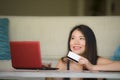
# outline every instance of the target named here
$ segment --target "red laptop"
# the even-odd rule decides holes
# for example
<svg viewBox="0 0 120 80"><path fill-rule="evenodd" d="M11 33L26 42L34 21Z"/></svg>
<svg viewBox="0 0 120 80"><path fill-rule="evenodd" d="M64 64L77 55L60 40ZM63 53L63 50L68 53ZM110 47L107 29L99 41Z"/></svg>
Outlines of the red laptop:
<svg viewBox="0 0 120 80"><path fill-rule="evenodd" d="M10 44L11 57L12 63L12 67L16 68L17 69L36 69L51 70L55 70L58 68L52 68L43 66L42 63L41 55L40 46L40 42L38 41L11 41Z"/></svg>

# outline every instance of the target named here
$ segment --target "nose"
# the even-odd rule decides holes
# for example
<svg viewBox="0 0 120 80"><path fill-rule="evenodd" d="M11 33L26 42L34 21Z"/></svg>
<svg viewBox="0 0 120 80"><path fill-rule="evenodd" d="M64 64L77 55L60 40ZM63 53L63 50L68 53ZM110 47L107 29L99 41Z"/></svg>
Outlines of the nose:
<svg viewBox="0 0 120 80"><path fill-rule="evenodd" d="M75 41L75 44L80 44L80 42L77 38Z"/></svg>

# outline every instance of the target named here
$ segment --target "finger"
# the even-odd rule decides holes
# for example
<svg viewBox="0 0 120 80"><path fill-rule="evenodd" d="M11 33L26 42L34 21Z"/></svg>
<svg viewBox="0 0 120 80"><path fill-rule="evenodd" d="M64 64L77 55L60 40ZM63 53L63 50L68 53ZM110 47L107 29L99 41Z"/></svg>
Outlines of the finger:
<svg viewBox="0 0 120 80"><path fill-rule="evenodd" d="M79 63L83 65L84 63L85 65L85 60L81 59L80 58Z"/></svg>

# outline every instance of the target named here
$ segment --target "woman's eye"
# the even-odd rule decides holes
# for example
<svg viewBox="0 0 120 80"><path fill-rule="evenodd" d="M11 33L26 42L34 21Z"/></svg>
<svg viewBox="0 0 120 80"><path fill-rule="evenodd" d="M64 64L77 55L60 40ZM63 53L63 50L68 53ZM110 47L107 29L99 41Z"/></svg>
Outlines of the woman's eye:
<svg viewBox="0 0 120 80"><path fill-rule="evenodd" d="M73 37L70 39L75 39Z"/></svg>
<svg viewBox="0 0 120 80"><path fill-rule="evenodd" d="M80 38L80 40L85 40L85 38Z"/></svg>

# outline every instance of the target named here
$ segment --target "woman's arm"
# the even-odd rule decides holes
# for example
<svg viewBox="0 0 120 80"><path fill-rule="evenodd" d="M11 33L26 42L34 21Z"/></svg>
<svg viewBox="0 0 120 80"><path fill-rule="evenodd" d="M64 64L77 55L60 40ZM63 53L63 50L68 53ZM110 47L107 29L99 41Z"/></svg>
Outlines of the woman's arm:
<svg viewBox="0 0 120 80"><path fill-rule="evenodd" d="M110 71L120 71L120 62L111 62L113 63L99 65L94 65L92 69L93 70L98 70L105 71L103 70L107 71L105 70Z"/></svg>
<svg viewBox="0 0 120 80"><path fill-rule="evenodd" d="M100 70L103 71L101 70L105 71L103 70L114 71L120 71L120 61L113 61L106 58L99 58L96 66L95 64L92 69L95 70Z"/></svg>
<svg viewBox="0 0 120 80"><path fill-rule="evenodd" d="M89 70L99 70L103 71L101 70L105 71L103 70L112 71L120 71L120 61L114 61L104 58L99 58L96 65L91 64L86 58L82 57L81 57L79 61L80 65L81 64Z"/></svg>

